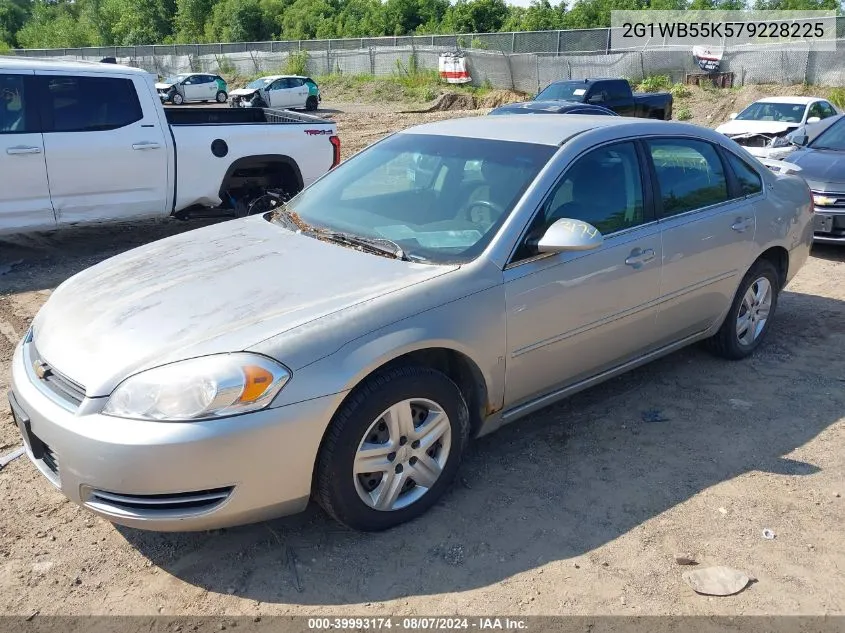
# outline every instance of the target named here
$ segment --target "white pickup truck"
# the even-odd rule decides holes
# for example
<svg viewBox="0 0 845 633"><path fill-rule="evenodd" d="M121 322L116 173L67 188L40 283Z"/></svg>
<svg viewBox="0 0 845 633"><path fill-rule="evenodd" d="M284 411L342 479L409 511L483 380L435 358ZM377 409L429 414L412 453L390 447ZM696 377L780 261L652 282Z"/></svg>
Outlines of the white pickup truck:
<svg viewBox="0 0 845 633"><path fill-rule="evenodd" d="M0 234L47 230L69 225L117 221L169 215L185 218L197 215L243 215L248 203L270 190L293 195L335 166L341 158L335 123L313 116L281 110L198 107L165 110L155 89L155 77L143 70L107 63L68 62L0 56Z"/></svg>

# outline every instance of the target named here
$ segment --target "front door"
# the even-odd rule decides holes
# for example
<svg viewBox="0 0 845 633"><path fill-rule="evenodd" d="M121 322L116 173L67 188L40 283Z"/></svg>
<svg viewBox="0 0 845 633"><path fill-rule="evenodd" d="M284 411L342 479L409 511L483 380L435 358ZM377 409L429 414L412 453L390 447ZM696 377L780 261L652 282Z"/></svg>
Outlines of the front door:
<svg viewBox="0 0 845 633"><path fill-rule="evenodd" d="M656 197L663 237L664 258L661 302L658 309L658 328L663 344L697 334L709 328L728 309L738 284L753 260L756 217L753 204L762 197L762 181L753 167L726 151L722 156L715 146L703 141L684 138L646 140L647 152L653 164L659 190Z"/></svg>
<svg viewBox="0 0 845 633"><path fill-rule="evenodd" d="M203 83L203 75L191 75L182 82L186 102L187 101L199 101L207 98L206 95L205 85Z"/></svg>
<svg viewBox="0 0 845 633"><path fill-rule="evenodd" d="M581 157L569 168L543 204L514 260L505 270L507 318L506 406L516 406L552 390L564 387L621 364L653 348L655 338L656 299L659 295L662 253L659 228L644 197L642 162L634 141L598 147ZM599 229L605 238L603 245L592 251L539 255L528 245L556 220L566 218L586 221Z"/></svg>
<svg viewBox="0 0 845 633"><path fill-rule="evenodd" d="M43 139L38 113L34 71L3 70L0 74L0 183L0 233L6 233L53 228L56 223L50 199Z"/></svg>
<svg viewBox="0 0 845 633"><path fill-rule="evenodd" d="M284 108L290 106L292 101L291 96L291 91L289 83L289 78L280 78L273 82L267 90L269 100L268 103L271 107L279 107Z"/></svg>
<svg viewBox="0 0 845 633"><path fill-rule="evenodd" d="M142 76L125 77L82 76L69 73L36 73L40 86L45 151L52 201L58 224L161 215L165 213L169 183L167 146L157 110ZM80 161L80 152L89 159ZM139 101L138 91L145 97Z"/></svg>

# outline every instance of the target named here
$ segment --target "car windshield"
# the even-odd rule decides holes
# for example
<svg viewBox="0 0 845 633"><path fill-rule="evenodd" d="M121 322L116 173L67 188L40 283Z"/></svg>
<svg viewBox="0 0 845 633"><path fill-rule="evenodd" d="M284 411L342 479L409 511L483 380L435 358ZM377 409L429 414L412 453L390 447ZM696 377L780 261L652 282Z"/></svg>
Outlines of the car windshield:
<svg viewBox="0 0 845 633"><path fill-rule="evenodd" d="M569 82L560 82L552 84L547 87L536 96L535 100L565 100L583 102L587 91L589 87L583 82L575 81Z"/></svg>
<svg viewBox="0 0 845 633"><path fill-rule="evenodd" d="M845 125L842 124L845 122L845 117L841 117L832 125L817 136L813 141L809 143L809 147L816 149L825 149L841 151L845 151Z"/></svg>
<svg viewBox="0 0 845 633"><path fill-rule="evenodd" d="M299 220L318 230L337 231L364 238L394 241L409 259L438 263L462 263L476 258L491 241L524 192L556 150L555 146L450 136L400 133L386 139L345 162L292 199L284 208Z"/></svg>
<svg viewBox="0 0 845 633"><path fill-rule="evenodd" d="M262 78L253 81L246 85L246 88L254 89L258 89L263 88L274 80L271 78Z"/></svg>
<svg viewBox="0 0 845 633"><path fill-rule="evenodd" d="M775 103L757 102L749 106L735 118L738 120L772 121L790 123L800 123L803 117L807 105L798 103Z"/></svg>
<svg viewBox="0 0 845 633"><path fill-rule="evenodd" d="M162 83L170 84L174 84L179 82L183 80L188 76L186 75L175 75L173 76L167 77Z"/></svg>

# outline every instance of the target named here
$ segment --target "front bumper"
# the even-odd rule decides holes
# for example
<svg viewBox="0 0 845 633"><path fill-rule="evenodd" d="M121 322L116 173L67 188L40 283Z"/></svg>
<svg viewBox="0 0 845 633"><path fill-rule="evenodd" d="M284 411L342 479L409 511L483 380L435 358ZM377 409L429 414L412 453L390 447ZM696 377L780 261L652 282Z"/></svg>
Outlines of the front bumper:
<svg viewBox="0 0 845 633"><path fill-rule="evenodd" d="M814 206L814 243L825 244L836 244L845 245L845 208L827 207Z"/></svg>
<svg viewBox="0 0 845 633"><path fill-rule="evenodd" d="M345 394L337 394L294 404L213 421L186 423L147 422L100 415L105 398L84 398L75 410L49 394L26 359L23 342L13 356L11 400L15 401L19 416L28 420L27 454L34 465L71 500L115 523L142 529L162 531L195 531L244 524L302 511L308 502L315 459L327 424Z"/></svg>

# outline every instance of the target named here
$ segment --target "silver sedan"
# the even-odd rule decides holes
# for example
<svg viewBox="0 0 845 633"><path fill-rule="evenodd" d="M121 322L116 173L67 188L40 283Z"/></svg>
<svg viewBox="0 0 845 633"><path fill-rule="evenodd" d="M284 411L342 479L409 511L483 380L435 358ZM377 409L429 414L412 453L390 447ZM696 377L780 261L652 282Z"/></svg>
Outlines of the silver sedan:
<svg viewBox="0 0 845 633"><path fill-rule="evenodd" d="M312 497L335 519L361 531L386 529L422 514L448 490L468 442L568 395L700 340L725 359L744 359L760 345L771 325L780 292L806 261L813 235L811 195L797 176L775 174L721 134L690 125L615 117L573 115L564 117L501 116L451 120L415 127L388 137L356 155L279 208L265 214L181 234L113 257L67 280L52 293L13 356L11 405L33 463L67 497L115 523L156 530L196 530L250 522L301 511Z"/></svg>

